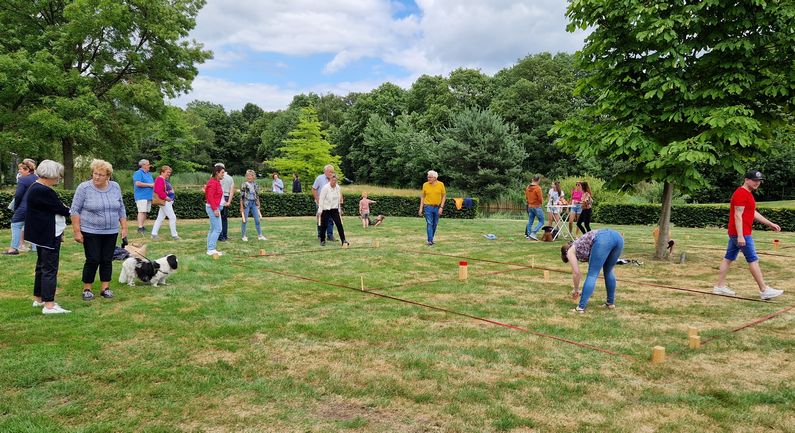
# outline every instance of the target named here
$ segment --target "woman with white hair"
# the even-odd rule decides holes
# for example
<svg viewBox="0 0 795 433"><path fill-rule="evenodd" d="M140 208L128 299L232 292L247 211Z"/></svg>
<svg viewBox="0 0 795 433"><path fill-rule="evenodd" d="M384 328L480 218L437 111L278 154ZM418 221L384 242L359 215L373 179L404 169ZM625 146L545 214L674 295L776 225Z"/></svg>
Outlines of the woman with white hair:
<svg viewBox="0 0 795 433"><path fill-rule="evenodd" d="M52 187L58 183L63 176L64 168L62 164L49 160L43 160L36 169L36 173L39 178L29 188L26 196L27 210L25 217L25 224L28 234L28 241L37 246L37 260L35 270L33 297L33 307L43 307L42 314L53 314L70 313L55 302L60 249L62 241L62 236L66 226L66 218L70 213L69 209L60 199Z"/></svg>
<svg viewBox="0 0 795 433"><path fill-rule="evenodd" d="M434 245L434 238L439 219L442 215L446 197L446 190L444 184L438 180L438 173L431 169L427 174L428 181L423 184L419 209L418 214L422 217L424 212L426 223L427 245L430 246Z"/></svg>
<svg viewBox="0 0 795 433"><path fill-rule="evenodd" d="M94 299L92 288L98 269L100 280L100 295L104 298L112 298L113 294L109 287L112 274L112 265L115 248L120 231L122 239L127 236L127 216L119 184L110 180L113 170L111 164L102 160L96 159L91 162L92 178L82 183L77 187L71 206L71 218L74 238L76 242L83 244L85 257L82 277L83 285L83 300L90 301Z"/></svg>

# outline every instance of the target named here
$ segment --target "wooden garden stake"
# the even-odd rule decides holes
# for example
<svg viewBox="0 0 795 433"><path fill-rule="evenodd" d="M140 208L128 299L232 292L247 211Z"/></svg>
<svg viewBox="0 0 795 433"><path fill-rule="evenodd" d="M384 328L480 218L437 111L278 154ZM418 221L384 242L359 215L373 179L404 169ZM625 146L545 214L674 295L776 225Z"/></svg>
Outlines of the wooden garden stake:
<svg viewBox="0 0 795 433"><path fill-rule="evenodd" d="M689 326L688 329L688 337L698 336L699 332L698 333L698 328L691 326Z"/></svg>
<svg viewBox="0 0 795 433"><path fill-rule="evenodd" d="M460 261L459 264L459 280L464 281L468 280L468 263L465 261Z"/></svg>
<svg viewBox="0 0 795 433"><path fill-rule="evenodd" d="M696 335L692 335L694 336L689 336L689 348L692 349L696 349L700 348L700 344L701 344L700 340L700 336Z"/></svg>
<svg viewBox="0 0 795 433"><path fill-rule="evenodd" d="M546 281L548 282L550 278L550 271L546 270L544 270L544 281Z"/></svg>
<svg viewBox="0 0 795 433"><path fill-rule="evenodd" d="M662 346L655 346L654 348L653 346L652 357L652 363L664 363L665 361L665 348Z"/></svg>

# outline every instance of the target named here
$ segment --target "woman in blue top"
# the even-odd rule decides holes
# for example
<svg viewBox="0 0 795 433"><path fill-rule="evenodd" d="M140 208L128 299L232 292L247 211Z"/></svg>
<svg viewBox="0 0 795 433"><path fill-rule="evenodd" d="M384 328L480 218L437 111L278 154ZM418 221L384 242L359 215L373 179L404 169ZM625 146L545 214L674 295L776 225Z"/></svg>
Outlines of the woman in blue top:
<svg viewBox="0 0 795 433"><path fill-rule="evenodd" d="M18 165L18 171L19 177L13 201L13 208L14 212L11 222L12 235L10 248L3 253L7 255L18 255L23 245L23 231L25 223L25 215L27 208L27 204L23 199L28 189L39 177L33 172L36 168L35 160L29 159L25 159Z"/></svg>
<svg viewBox="0 0 795 433"><path fill-rule="evenodd" d="M112 298L113 294L109 288L112 272L112 260L119 231L123 239L127 234L127 218L121 190L118 183L110 180L113 170L112 165L105 161L96 159L91 163L92 179L81 183L76 190L70 211L74 237L77 242L83 244L86 259L83 269L83 300L88 301L93 299L92 287L98 267L101 284L101 297Z"/></svg>

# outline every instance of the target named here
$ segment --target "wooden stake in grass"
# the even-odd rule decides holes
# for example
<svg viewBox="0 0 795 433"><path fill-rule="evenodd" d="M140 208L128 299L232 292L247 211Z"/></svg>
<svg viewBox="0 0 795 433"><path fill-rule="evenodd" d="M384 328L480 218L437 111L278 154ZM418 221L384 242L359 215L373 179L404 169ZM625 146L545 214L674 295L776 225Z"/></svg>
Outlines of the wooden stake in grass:
<svg viewBox="0 0 795 433"><path fill-rule="evenodd" d="M360 276L360 283L361 291L362 291L366 290L364 288L363 276Z"/></svg>
<svg viewBox="0 0 795 433"><path fill-rule="evenodd" d="M688 326L688 337L698 336L699 332L698 328L692 326Z"/></svg>
<svg viewBox="0 0 795 433"><path fill-rule="evenodd" d="M779 239L774 239L773 244L774 250L777 251L778 251L780 242Z"/></svg>
<svg viewBox="0 0 795 433"><path fill-rule="evenodd" d="M464 281L468 280L468 263L465 261L460 261L459 264L459 280Z"/></svg>
<svg viewBox="0 0 795 433"><path fill-rule="evenodd" d="M544 281L548 282L550 279L550 271L548 270L544 270Z"/></svg>
<svg viewBox="0 0 795 433"><path fill-rule="evenodd" d="M531 257L531 268L535 268L535 257L533 257L535 256Z"/></svg>
<svg viewBox="0 0 795 433"><path fill-rule="evenodd" d="M266 256L266 252L265 249L260 249L259 252L259 256Z"/></svg>
<svg viewBox="0 0 795 433"><path fill-rule="evenodd" d="M655 346L654 348L653 346L652 357L652 363L656 364L665 362L665 348L662 346Z"/></svg>
<svg viewBox="0 0 795 433"><path fill-rule="evenodd" d="M694 336L689 336L689 348L692 349L696 349L700 348L700 336L696 335L692 335Z"/></svg>
<svg viewBox="0 0 795 433"><path fill-rule="evenodd" d="M380 246L380 242L379 240L375 240L374 242L374 246L375 248L379 248Z"/></svg>

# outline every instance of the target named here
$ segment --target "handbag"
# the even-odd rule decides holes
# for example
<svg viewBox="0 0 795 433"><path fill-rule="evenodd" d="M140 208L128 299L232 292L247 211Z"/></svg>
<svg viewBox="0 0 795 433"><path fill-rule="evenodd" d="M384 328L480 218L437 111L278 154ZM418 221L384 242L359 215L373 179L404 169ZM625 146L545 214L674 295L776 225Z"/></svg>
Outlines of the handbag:
<svg viewBox="0 0 795 433"><path fill-rule="evenodd" d="M166 202L164 199L160 198L158 194L154 193L153 195L152 202L153 205L162 206L164 206Z"/></svg>

